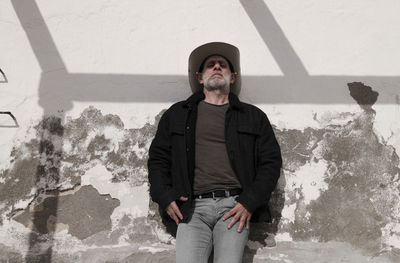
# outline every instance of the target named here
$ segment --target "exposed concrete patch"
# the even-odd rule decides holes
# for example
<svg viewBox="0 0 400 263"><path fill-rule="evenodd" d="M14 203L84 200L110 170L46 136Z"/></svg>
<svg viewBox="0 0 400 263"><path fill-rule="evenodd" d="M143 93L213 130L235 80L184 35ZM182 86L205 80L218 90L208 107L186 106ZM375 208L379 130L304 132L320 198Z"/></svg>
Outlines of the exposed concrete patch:
<svg viewBox="0 0 400 263"><path fill-rule="evenodd" d="M132 244L152 244L160 242L152 224L148 220L147 218L142 217L140 218L135 218L132 222L127 229L128 237L127 241Z"/></svg>
<svg viewBox="0 0 400 263"><path fill-rule="evenodd" d="M0 262L5 263L20 263L24 262L23 256L20 252L16 251L5 245L1 243L0 244Z"/></svg>
<svg viewBox="0 0 400 263"><path fill-rule="evenodd" d="M40 186L41 182L38 180L45 169L50 176L54 175L56 177L45 181L47 189L68 189L80 183L80 176L100 161L112 174L114 182L128 181L132 185L141 185L147 181L146 166L148 147L155 133L156 126L148 124L139 129L124 130L122 121L116 115L102 115L99 110L89 107L76 119L67 119L65 125L61 125L61 119L53 116L47 117L35 127L37 136L29 141L15 146L10 155L10 166L0 171L0 201L7 200L7 206L12 205L19 200L34 197L31 193L32 189ZM156 119L161 118L157 115ZM49 161L53 163L49 165ZM13 189L13 191L6 190Z"/></svg>
<svg viewBox="0 0 400 263"><path fill-rule="evenodd" d="M111 221L110 216L115 207L119 206L119 201L110 197L109 195L99 195L98 191L91 186L84 186L75 193L70 195L63 196L53 197L48 197L39 203L33 204L22 213L14 217L14 219L37 232L43 234L56 231L57 225L61 223L64 225L58 225L59 231L68 227L68 232L72 235L82 239L86 238L98 232L111 229ZM56 210L57 214L53 214Z"/></svg>
<svg viewBox="0 0 400 263"><path fill-rule="evenodd" d="M60 251L65 250L57 244L74 244L74 251L81 249L86 245L105 246L143 242L147 240L159 242L152 226L143 216L147 216L148 206L148 193L146 165L148 148L156 130L156 124L146 124L143 128L126 130L118 116L112 115L103 116L99 110L89 106L78 119L67 119L63 127L58 117L50 117L45 119L35 127L36 137L15 146L10 155L10 164L0 172L0 188L8 191L0 191L0 223L7 219L7 228L11 215L17 221L40 233L57 232L57 241L53 241L54 248L58 247ZM106 169L96 174L98 181L85 184L88 180L80 187L82 177L91 180L85 175L98 165ZM56 169L49 175L56 175L55 180L41 180L42 169ZM47 192L35 196L36 191L42 184L50 181ZM39 236L43 239L49 238L48 242L44 240L43 245L51 244L51 236L46 234ZM17 241L24 242L25 237L13 232ZM99 188L100 194L112 194L102 196L89 184ZM73 238L86 239L81 243ZM155 118L157 123L163 111ZM6 228L4 232L16 230ZM131 205L138 202L138 208ZM111 199L116 196L120 201ZM34 202L26 208L34 198ZM37 138L44 138L41 142ZM30 235L36 235L33 231ZM141 216L142 218L131 218Z"/></svg>
<svg viewBox="0 0 400 263"><path fill-rule="evenodd" d="M59 167L60 165L63 129L61 123L61 119L55 116L49 116L44 118L35 128L37 138L32 139L28 142L13 148L10 155L10 166L0 172L0 176L3 182L0 186L0 200L3 203L1 211L2 213L7 211L9 216L19 209L23 208L32 200L34 196L40 194L41 189L55 190L60 179ZM3 220L5 219L5 215L3 215Z"/></svg>
<svg viewBox="0 0 400 263"><path fill-rule="evenodd" d="M16 160L14 164L12 169L3 171L0 175L4 180L4 183L0 183L0 200L4 205L0 210L5 211L5 209L17 203L22 199L29 198L31 195L31 190L35 185L36 178L32 174L37 168L39 162L38 158L34 157L30 159L26 159Z"/></svg>
<svg viewBox="0 0 400 263"><path fill-rule="evenodd" d="M303 131L288 129L290 130L284 129L282 130L274 129L275 133L280 145L282 154L283 162L284 169L290 172L294 172L300 167L306 164L313 156L313 150L317 147L319 142L322 140L325 130L323 129L318 130L311 128L307 128Z"/></svg>
<svg viewBox="0 0 400 263"><path fill-rule="evenodd" d="M113 174L105 168L102 164L97 164L97 165L88 170L81 178L81 185L91 185L97 189L100 194L109 194L120 201L120 206L115 209L112 216L113 224L116 225L120 219L127 215L135 217L143 217L147 216L149 199L148 192L148 187L147 182L140 186L133 186L125 182L117 182L113 181Z"/></svg>
<svg viewBox="0 0 400 263"><path fill-rule="evenodd" d="M363 248L368 254L377 254L393 245L384 240L394 240L386 236L391 231L381 232L388 222L398 222L400 218L399 207L400 197L398 173L399 158L393 148L380 141L373 128L374 118L374 112L371 106L376 100L378 94L369 87L363 87L359 82L348 86L364 111L357 114L352 114L353 118L349 120L347 115L347 123L343 125L327 125L313 134L319 134L313 139L301 139L301 133L295 131L291 132L300 136L300 140L295 140L299 144L289 143L288 134L276 133L284 149L289 156L284 165L284 169L288 169L285 206L283 214L291 218L283 218L280 227L280 233L288 232L293 239L323 241L335 240L348 242L356 247ZM304 189L303 183L309 181L317 175L312 173L318 173L324 181L319 195L314 194L312 199L306 197L312 193ZM317 163L322 161L326 163L326 170L311 169L308 173L302 174L298 165L304 162ZM304 149L307 141L313 144L313 150L297 156L296 149ZM301 188L289 179L293 176L301 183ZM388 235L393 236L398 235L398 231L393 231Z"/></svg>
<svg viewBox="0 0 400 263"><path fill-rule="evenodd" d="M54 253L52 257L52 262L57 263L67 263L71 262L90 263L94 262L105 263L112 263L133 262L137 263L148 262L158 262L162 263L167 262L175 262L175 250L172 245L158 244L148 244L146 245L134 244L126 246L93 247L91 247L86 249L86 250L70 254L62 253Z"/></svg>
<svg viewBox="0 0 400 263"><path fill-rule="evenodd" d="M114 229L116 230L110 231L108 230L99 232L83 240L83 243L89 247L109 246L124 245L135 245L139 244L144 245L150 245L160 243L159 237L155 234L153 226L145 217L140 217L131 219L129 223L125 226L119 226Z"/></svg>
<svg viewBox="0 0 400 263"><path fill-rule="evenodd" d="M393 147L381 144L373 130L373 111L367 111L357 116L351 123L343 127L331 131L330 136L325 136L323 158L329 162L329 174L327 178L329 189L323 193L319 199L310 206L311 214L310 221L313 226L312 236L319 236L319 239L325 241L334 239L349 242L354 245L365 248L371 253L377 253L382 249L381 230L386 223L399 220L399 214L394 211L397 205L393 207L392 204L398 204L399 200L398 178L397 178L399 159Z"/></svg>
<svg viewBox="0 0 400 263"><path fill-rule="evenodd" d="M245 250L244 262L261 263L267 262L282 263L307 263L311 262L322 263L334 263L341 262L358 263L362 262L381 263L395 263L400 259L400 255L396 252L392 252L374 257L365 256L361 251L348 244L341 242L323 242L319 243L313 242L300 242L279 242L275 248L266 248L258 249L256 254L254 255Z"/></svg>
<svg viewBox="0 0 400 263"><path fill-rule="evenodd" d="M133 254L121 261L121 263L126 263L147 262L152 262L157 263L155 262L164 263L171 263L175 262L175 251L165 251L152 253L151 251L142 250L144 251L139 251Z"/></svg>
<svg viewBox="0 0 400 263"><path fill-rule="evenodd" d="M129 181L130 184L138 186L147 181L146 171L147 151L149 145L155 133L155 129L154 125L147 124L143 127L139 129L124 129L124 125L118 116L109 114L103 116L100 111L90 106L88 109L84 110L79 118L72 120L68 119L65 126L65 147L67 155L64 161L70 164L64 168L62 172L71 175L75 174L83 175L87 169L95 165L100 161L113 176L112 182L116 182Z"/></svg>
<svg viewBox="0 0 400 263"><path fill-rule="evenodd" d="M253 247L249 253L255 255L258 246L275 247L284 240L305 240L324 241L337 240L349 243L375 255L400 246L400 229L396 223L400 221L400 202L398 170L399 159L393 147L387 145L384 140L379 140L373 125L375 116L371 104L363 104L373 101L374 90L368 100L360 100L365 110L358 113L325 114L314 118L322 128L306 128L302 131L274 128L281 147L284 160L284 169L277 188L271 198L272 224L254 224L250 237ZM173 244L173 226L169 229L162 224L157 205L151 202L148 208L142 208L148 204L146 163L148 147L154 135L158 121L163 112L158 115L154 124L147 124L141 128L127 130L118 116L101 114L99 110L89 106L78 119L67 119L63 127L62 144L57 132L59 125L56 118L48 124L48 141L54 141L57 147L62 146L62 156L50 143L45 145L46 156L61 156L59 182L51 187L67 190L78 184L82 184L82 188L76 187L69 191L59 192L59 215L54 215L38 205L32 205L38 213L40 222L29 227L64 233L68 232L82 240L81 246L112 246L124 244L137 244L162 242L166 244ZM14 213L34 196L36 184L34 171L40 166L39 143L35 138L16 147L12 151L13 160L8 168L0 171L0 189L15 189L11 198L0 191L0 210ZM94 187L91 198L75 198L70 204L82 206L81 211L90 210L89 203L96 199L97 206L105 206L109 209L97 215L102 221L96 229L90 229L91 222L79 214L73 218L63 214L62 203L86 187ZM28 226L32 212L25 210L16 216ZM54 206L55 198L50 196L43 202L50 207ZM140 201L137 209L128 205L136 199ZM108 201L98 194L110 194ZM120 207L117 202L110 202L111 198L119 198ZM88 228L87 232L77 233L84 228ZM74 211L71 205L66 211ZM8 220L4 213L2 220Z"/></svg>
<svg viewBox="0 0 400 263"><path fill-rule="evenodd" d="M282 211L277 234L277 240L303 240L326 241L335 240L347 242L362 249L369 254L375 255L393 248L400 248L400 229L394 222L400 222L400 207L399 158L394 149L378 136L373 128L375 113L371 106L377 99L378 93L360 83L349 83L349 89L363 110L357 113L325 114L319 118L313 117L322 127L318 129L307 128L302 131L297 130L275 129L276 136L280 144L284 160L283 169L284 183L278 185L277 191L284 191L284 206ZM267 246L267 242L274 233L271 229L261 223L257 228L257 234L250 235L251 241ZM282 205L280 201L272 199L270 203L272 207ZM267 232L264 236L259 232Z"/></svg>
<svg viewBox="0 0 400 263"><path fill-rule="evenodd" d="M103 116L99 110L89 107L76 119L67 119L65 125L61 126L61 119L54 116L47 117L34 127L36 131L36 138L32 138L27 142L15 146L10 155L10 166L0 171L1 182L0 187L0 212L10 211L12 215L17 210L25 207L16 207L16 203L25 200L29 203L36 194L36 190L40 188L66 190L80 184L81 177L86 171L100 162L113 175L112 182L120 182L127 181L130 186L140 186L147 181L146 163L147 159L147 150L155 132L156 126L148 124L139 129L124 130L122 121L116 115L107 115ZM156 123L159 119L160 115L156 117ZM0 223L6 218L2 217ZM43 178L45 174L48 178Z"/></svg>

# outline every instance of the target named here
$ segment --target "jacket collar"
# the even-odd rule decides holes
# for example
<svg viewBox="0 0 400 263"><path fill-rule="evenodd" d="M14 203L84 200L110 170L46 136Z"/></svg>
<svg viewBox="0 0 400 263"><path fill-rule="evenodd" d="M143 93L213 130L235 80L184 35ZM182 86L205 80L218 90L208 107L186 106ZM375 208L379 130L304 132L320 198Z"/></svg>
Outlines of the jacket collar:
<svg viewBox="0 0 400 263"><path fill-rule="evenodd" d="M195 104L197 105L201 100L204 100L205 96L206 95L202 92L204 91L198 91L192 95L184 102L184 106L187 107L193 107L194 103ZM234 93L230 92L228 96L229 104L231 108L240 110L243 109L243 105L241 101L239 99Z"/></svg>

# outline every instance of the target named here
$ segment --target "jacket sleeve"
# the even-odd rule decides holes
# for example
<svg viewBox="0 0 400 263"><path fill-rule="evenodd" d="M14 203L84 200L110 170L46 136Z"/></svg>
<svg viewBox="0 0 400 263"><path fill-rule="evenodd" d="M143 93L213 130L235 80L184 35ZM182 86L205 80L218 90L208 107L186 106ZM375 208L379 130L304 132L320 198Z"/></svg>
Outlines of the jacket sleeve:
<svg viewBox="0 0 400 263"><path fill-rule="evenodd" d="M256 139L255 153L256 163L256 175L251 185L243 191L237 199L237 201L243 205L248 211L252 213L259 207L266 204L269 201L271 194L275 188L280 175L280 169L282 165L282 160L280 148L273 131L273 130L267 117L263 112L263 116L260 135Z"/></svg>
<svg viewBox="0 0 400 263"><path fill-rule="evenodd" d="M168 110L162 116L159 122L156 134L149 148L148 171L149 182L150 186L150 195L153 200L159 204L160 208L164 211L172 201L175 201L177 197L177 192L173 189L170 169L171 165L171 144L169 132Z"/></svg>

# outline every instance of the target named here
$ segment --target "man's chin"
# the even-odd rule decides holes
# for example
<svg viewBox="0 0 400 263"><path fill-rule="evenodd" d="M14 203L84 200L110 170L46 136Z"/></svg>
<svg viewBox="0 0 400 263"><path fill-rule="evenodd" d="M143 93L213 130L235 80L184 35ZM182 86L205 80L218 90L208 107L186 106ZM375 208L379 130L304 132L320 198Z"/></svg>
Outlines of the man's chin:
<svg viewBox="0 0 400 263"><path fill-rule="evenodd" d="M219 90L221 91L225 91L229 90L229 87L223 86L205 86L204 88L208 91L215 91Z"/></svg>

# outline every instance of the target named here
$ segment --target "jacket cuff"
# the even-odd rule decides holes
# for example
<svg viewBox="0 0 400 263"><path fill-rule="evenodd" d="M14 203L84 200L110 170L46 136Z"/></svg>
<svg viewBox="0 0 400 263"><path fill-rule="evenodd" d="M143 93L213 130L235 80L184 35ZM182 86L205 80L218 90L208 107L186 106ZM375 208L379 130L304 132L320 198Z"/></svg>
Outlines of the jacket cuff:
<svg viewBox="0 0 400 263"><path fill-rule="evenodd" d="M255 210L259 207L258 203L254 199L249 197L249 196L244 193L241 193L236 200L238 202L244 206L249 212L253 214Z"/></svg>
<svg viewBox="0 0 400 263"><path fill-rule="evenodd" d="M164 211L165 211L171 202L175 201L179 198L178 194L175 190L171 188L170 190L163 194L161 198L157 201L159 201L158 203L163 212Z"/></svg>

